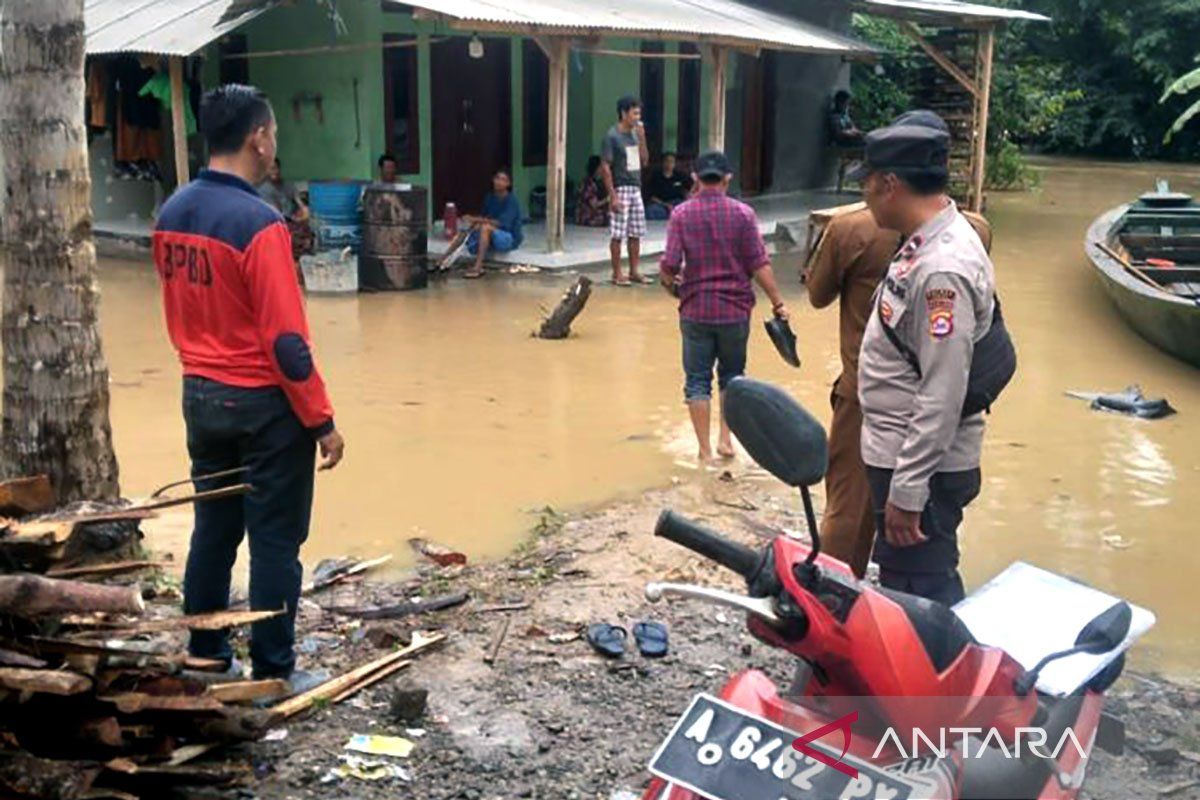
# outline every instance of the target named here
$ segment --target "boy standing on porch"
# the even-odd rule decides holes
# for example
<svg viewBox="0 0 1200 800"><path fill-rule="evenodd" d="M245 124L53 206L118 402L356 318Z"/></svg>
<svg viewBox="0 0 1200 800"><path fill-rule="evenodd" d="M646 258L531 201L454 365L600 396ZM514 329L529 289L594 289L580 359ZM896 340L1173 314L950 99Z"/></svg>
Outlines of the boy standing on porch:
<svg viewBox="0 0 1200 800"><path fill-rule="evenodd" d="M601 175L610 200L610 249L613 283L618 286L651 282L639 273L640 240L646 233L646 221L641 189L641 166L650 159L641 119L641 104L637 98L626 94L617 101L618 122L606 132L601 148L602 164ZM629 276L625 278L621 269L621 240L628 240Z"/></svg>

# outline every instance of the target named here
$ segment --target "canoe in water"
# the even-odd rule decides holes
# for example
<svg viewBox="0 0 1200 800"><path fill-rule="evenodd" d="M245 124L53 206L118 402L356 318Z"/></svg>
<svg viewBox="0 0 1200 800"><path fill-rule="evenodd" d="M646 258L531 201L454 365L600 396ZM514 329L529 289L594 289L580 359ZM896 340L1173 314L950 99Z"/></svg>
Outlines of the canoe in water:
<svg viewBox="0 0 1200 800"><path fill-rule="evenodd" d="M1134 202L1111 209L1095 220L1087 232L1085 249L1104 290L1118 311L1136 332L1162 350L1196 367L1200 367L1200 205L1186 195L1171 192L1161 181L1157 191L1146 194Z"/></svg>

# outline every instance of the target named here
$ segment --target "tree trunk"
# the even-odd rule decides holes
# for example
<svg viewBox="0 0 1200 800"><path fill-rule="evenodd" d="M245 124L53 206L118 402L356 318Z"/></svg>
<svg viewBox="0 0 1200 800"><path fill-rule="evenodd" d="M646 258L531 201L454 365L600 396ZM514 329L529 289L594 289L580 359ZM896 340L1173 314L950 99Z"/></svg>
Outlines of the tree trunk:
<svg viewBox="0 0 1200 800"><path fill-rule="evenodd" d="M144 611L144 604L139 587L111 586L78 581L52 579L30 574L0 575L0 613L31 618L43 615L94 612L140 614Z"/></svg>
<svg viewBox="0 0 1200 800"><path fill-rule="evenodd" d="M117 464L112 447L109 414L108 370L102 353L98 320L99 299L90 205L90 183L84 123L84 0L4 0L0 13L0 139L6 193L2 221L4 283L2 329L4 392L0 452L4 472L10 475L48 474L60 501L117 499L119 490Z"/></svg>
<svg viewBox="0 0 1200 800"><path fill-rule="evenodd" d="M570 326L574 320L584 308L590 296L592 281L586 276L579 276L574 284L564 295L558 306L543 322L537 336L544 339L563 339L570 335Z"/></svg>

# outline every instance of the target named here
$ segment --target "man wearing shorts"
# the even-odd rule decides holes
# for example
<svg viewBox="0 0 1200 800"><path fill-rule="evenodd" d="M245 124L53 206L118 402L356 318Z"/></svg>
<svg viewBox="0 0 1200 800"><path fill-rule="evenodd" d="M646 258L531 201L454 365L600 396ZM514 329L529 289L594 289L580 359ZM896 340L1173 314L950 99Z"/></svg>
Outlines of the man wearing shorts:
<svg viewBox="0 0 1200 800"><path fill-rule="evenodd" d="M620 98L617 103L618 122L606 132L601 148L602 164L601 175L610 200L610 248L613 284L620 286L650 282L639 273L640 241L647 229L641 187L641 166L648 161L649 155L641 119L641 104L637 98L627 95ZM625 277L621 269L621 240L628 240L629 276Z"/></svg>

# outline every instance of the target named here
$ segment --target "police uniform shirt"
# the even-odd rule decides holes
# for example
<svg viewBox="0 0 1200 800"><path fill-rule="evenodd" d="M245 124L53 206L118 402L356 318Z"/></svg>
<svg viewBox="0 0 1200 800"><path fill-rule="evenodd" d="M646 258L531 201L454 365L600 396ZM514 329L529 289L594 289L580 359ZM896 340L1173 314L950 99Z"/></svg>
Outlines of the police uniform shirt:
<svg viewBox="0 0 1200 800"><path fill-rule="evenodd" d="M968 470L979 466L984 424L982 413L962 420L961 413L974 345L989 328L994 306L994 271L980 237L951 200L945 209L910 236L892 261L879 290L864 335L859 362L859 397L863 412L862 455L866 465L894 470L889 500L902 509L920 512L929 498L929 481L934 473ZM884 332L887 325L916 357L921 369L920 379L906 358Z"/></svg>

